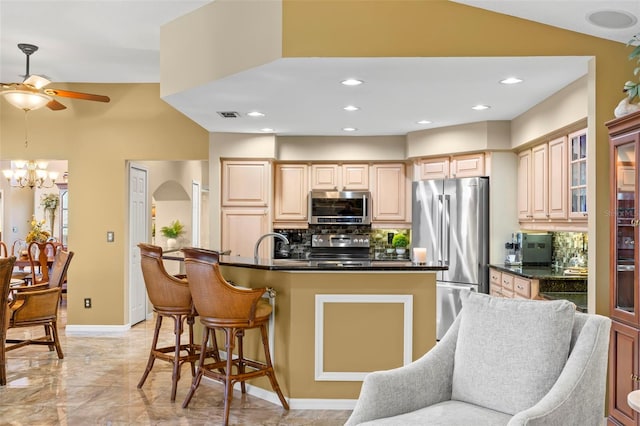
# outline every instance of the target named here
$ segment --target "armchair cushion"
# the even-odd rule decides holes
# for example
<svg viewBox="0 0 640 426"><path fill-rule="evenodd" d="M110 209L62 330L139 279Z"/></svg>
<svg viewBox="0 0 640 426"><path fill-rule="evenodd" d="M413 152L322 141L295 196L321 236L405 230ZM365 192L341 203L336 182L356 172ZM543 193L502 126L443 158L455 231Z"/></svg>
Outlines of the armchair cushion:
<svg viewBox="0 0 640 426"><path fill-rule="evenodd" d="M458 401L444 401L415 411L392 417L374 420L370 422L360 423L360 426L401 426L419 425L440 426L464 425L483 426L496 426L507 425L511 419L510 415L474 405Z"/></svg>
<svg viewBox="0 0 640 426"><path fill-rule="evenodd" d="M565 300L543 302L528 300L501 299L478 293L462 292L463 313L457 340L452 381L452 400L462 401L511 415L532 407L550 391L568 359L576 306Z"/></svg>

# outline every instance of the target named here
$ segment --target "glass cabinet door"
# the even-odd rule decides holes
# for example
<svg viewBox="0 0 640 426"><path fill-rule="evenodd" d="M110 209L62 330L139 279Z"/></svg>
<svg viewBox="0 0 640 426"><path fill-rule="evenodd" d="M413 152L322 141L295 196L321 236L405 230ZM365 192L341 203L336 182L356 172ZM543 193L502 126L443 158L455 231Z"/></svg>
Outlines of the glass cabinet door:
<svg viewBox="0 0 640 426"><path fill-rule="evenodd" d="M570 184L569 188L570 196L570 207L569 216L575 218L586 218L587 212L587 148L586 129L570 134L569 137L569 154L570 176L569 174Z"/></svg>
<svg viewBox="0 0 640 426"><path fill-rule="evenodd" d="M637 256L636 242L638 234L637 197L636 160L638 146L634 143L625 143L614 146L615 173L614 202L612 208L612 220L613 242L612 253L614 265L613 272L613 309L611 316L618 316L622 319L637 322L638 318L637 312L636 277L635 267Z"/></svg>

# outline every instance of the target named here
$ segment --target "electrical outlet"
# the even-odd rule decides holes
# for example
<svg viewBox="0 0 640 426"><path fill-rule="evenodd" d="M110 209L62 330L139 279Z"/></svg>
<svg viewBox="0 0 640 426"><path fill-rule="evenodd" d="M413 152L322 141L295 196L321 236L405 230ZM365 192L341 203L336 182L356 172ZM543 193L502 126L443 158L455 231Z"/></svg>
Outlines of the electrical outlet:
<svg viewBox="0 0 640 426"><path fill-rule="evenodd" d="M91 298L85 298L84 301L84 307L87 308L91 308L92 306Z"/></svg>
<svg viewBox="0 0 640 426"><path fill-rule="evenodd" d="M107 242L114 242L114 232L112 231L107 231Z"/></svg>

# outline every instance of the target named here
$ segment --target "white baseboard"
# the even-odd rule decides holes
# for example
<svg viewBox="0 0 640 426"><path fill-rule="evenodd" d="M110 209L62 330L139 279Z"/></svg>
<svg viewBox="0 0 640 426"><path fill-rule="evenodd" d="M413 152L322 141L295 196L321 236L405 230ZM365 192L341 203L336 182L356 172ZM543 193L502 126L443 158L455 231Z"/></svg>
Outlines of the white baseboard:
<svg viewBox="0 0 640 426"><path fill-rule="evenodd" d="M130 324L120 325L71 325L67 324L65 327L65 335L90 335L119 334L124 333L130 330L131 326Z"/></svg>
<svg viewBox="0 0 640 426"><path fill-rule="evenodd" d="M322 399L300 398L286 398L289 404L291 409L322 410L353 410L357 401L356 399ZM251 395L272 403L276 405L280 405L280 401L275 392L266 390L259 387L246 384L247 393ZM221 383L203 376L203 380L208 380L218 384ZM236 383L234 389L240 390L240 383Z"/></svg>

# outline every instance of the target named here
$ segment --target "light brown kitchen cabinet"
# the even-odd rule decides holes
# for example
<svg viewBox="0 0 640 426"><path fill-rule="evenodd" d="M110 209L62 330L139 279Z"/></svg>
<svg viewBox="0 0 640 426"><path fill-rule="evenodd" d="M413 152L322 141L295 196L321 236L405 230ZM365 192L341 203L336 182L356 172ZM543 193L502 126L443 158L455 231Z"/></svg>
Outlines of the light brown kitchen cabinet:
<svg viewBox="0 0 640 426"><path fill-rule="evenodd" d="M320 163L311 165L311 190L337 190L341 191L356 190L369 190L369 164L324 164Z"/></svg>
<svg viewBox="0 0 640 426"><path fill-rule="evenodd" d="M610 220L610 272L609 315L612 320L609 360L609 414L608 423L612 425L640 425L640 415L628 406L626 399L630 391L640 389L640 341L640 293L638 268L640 257L637 247L640 234L638 215L639 201L639 184L637 170L640 157L640 113L633 113L605 123L609 129L610 147L610 167L611 173L609 214Z"/></svg>
<svg viewBox="0 0 640 426"><path fill-rule="evenodd" d="M270 230L269 210L265 208L222 208L222 230L221 239L222 245L221 249L226 250L231 250L231 256L253 257L255 244L259 238ZM259 256L265 258L271 258L270 253L271 241L266 240L261 244Z"/></svg>
<svg viewBox="0 0 640 426"><path fill-rule="evenodd" d="M567 214L568 195L567 162L568 158L567 151L567 137L561 137L548 143L548 172L549 176L548 181L548 212L547 217L551 219L567 219Z"/></svg>
<svg viewBox="0 0 640 426"><path fill-rule="evenodd" d="M265 207L269 205L270 191L270 163L266 161L242 160L222 160L222 195L221 206L226 207L234 206L241 207Z"/></svg>
<svg viewBox="0 0 640 426"><path fill-rule="evenodd" d="M499 297L512 298L535 299L539 298L539 280L526 278L513 274L502 272L494 268L489 268L490 286L490 295Z"/></svg>
<svg viewBox="0 0 640 426"><path fill-rule="evenodd" d="M438 179L451 178L472 177L485 176L485 153L468 154L442 157L425 158L418 161L418 169L419 179Z"/></svg>
<svg viewBox="0 0 640 426"><path fill-rule="evenodd" d="M407 193L409 185L406 180L405 167L405 163L383 163L372 165L372 178L373 180L371 188L372 206L373 213L372 218L372 222L390 222L401 223L406 222L411 219L406 215L409 209L407 205L408 196Z"/></svg>
<svg viewBox="0 0 640 426"><path fill-rule="evenodd" d="M585 231L586 221L586 151L582 152L579 147L583 145L585 134L572 140L583 141L577 144L578 148L571 148L572 134L568 136L562 136L519 153L518 180L518 219L528 229L552 230L559 229ZM577 159L572 162L571 149L578 149ZM575 205L580 205L584 212L575 211ZM580 178L581 169L584 173L585 181ZM579 177L574 182L571 177L574 174Z"/></svg>
<svg viewBox="0 0 640 426"><path fill-rule="evenodd" d="M531 162L531 150L526 150L518 154L518 173L517 186L518 190L517 194L518 218L522 221L532 219L531 196L532 181Z"/></svg>
<svg viewBox="0 0 640 426"><path fill-rule="evenodd" d="M274 221L300 221L307 222L308 196L308 166L305 164L288 164L284 163L275 165L274 215Z"/></svg>
<svg viewBox="0 0 640 426"><path fill-rule="evenodd" d="M548 218L548 184L549 180L548 167L548 144L541 144L531 149L531 170L532 174L530 191L531 195L531 214L534 219L544 219Z"/></svg>

